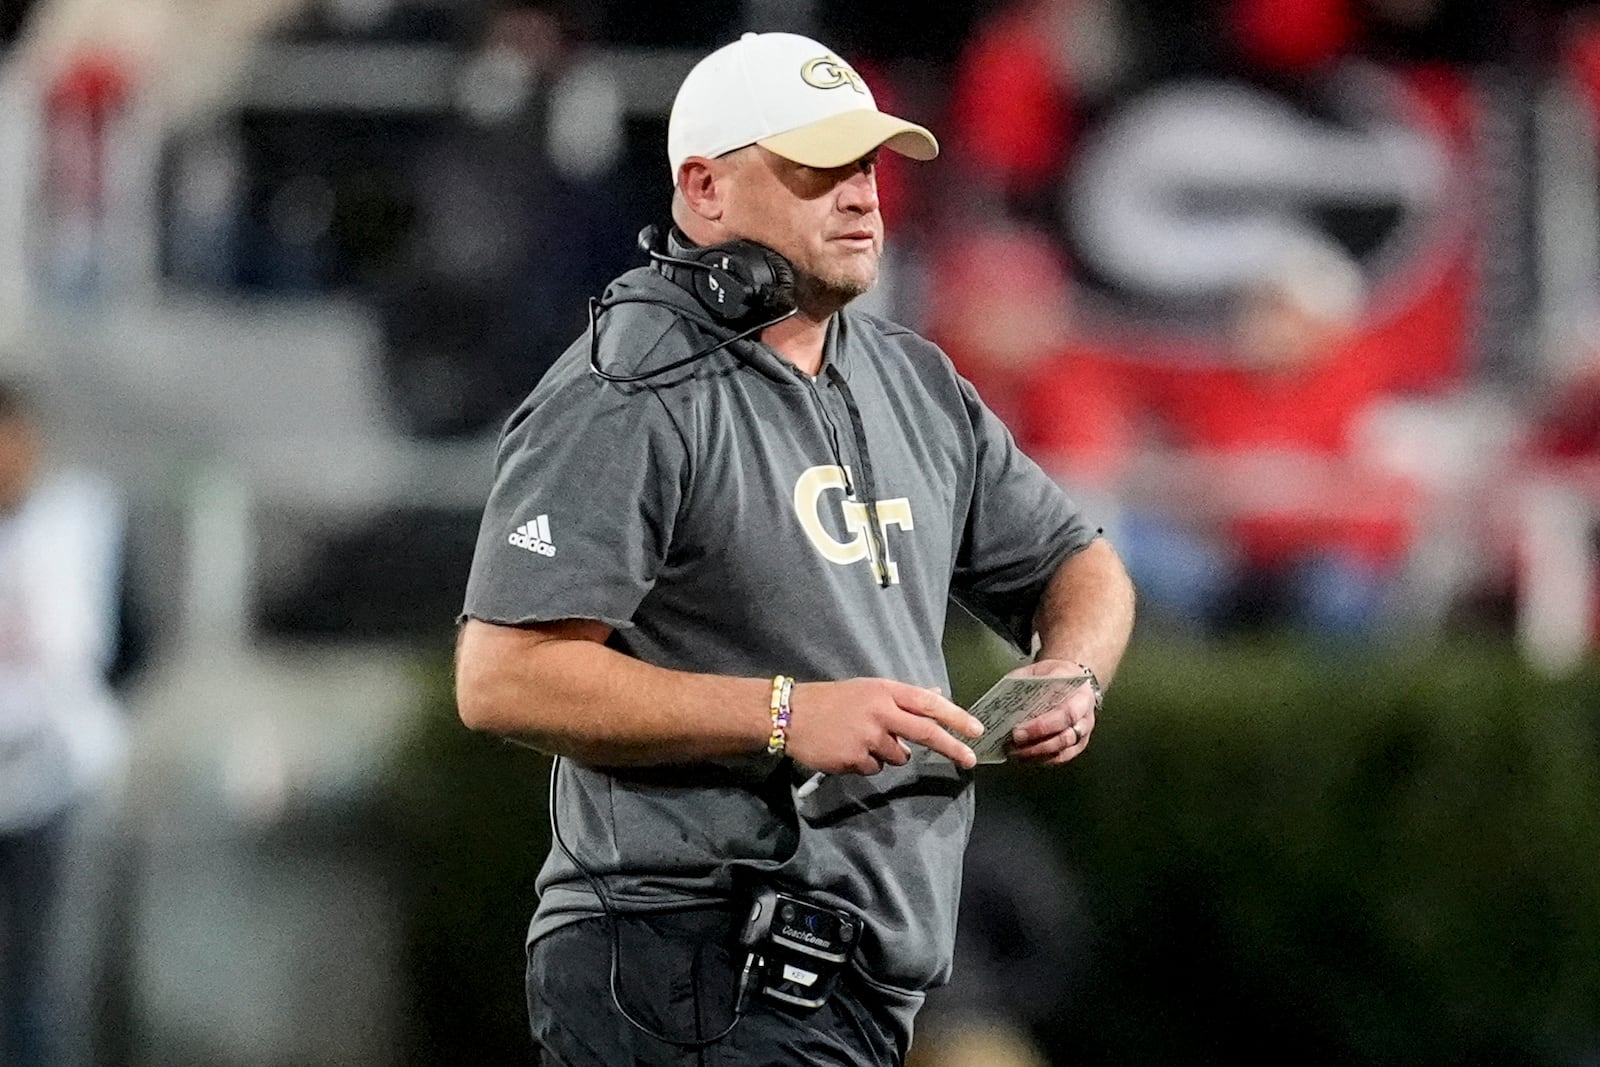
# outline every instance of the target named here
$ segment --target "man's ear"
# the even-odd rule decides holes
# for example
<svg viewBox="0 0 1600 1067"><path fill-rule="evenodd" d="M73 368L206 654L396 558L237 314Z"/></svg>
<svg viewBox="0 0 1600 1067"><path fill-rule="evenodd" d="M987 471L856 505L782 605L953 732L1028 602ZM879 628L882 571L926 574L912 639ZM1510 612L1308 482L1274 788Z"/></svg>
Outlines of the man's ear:
<svg viewBox="0 0 1600 1067"><path fill-rule="evenodd" d="M708 221L714 222L720 220L725 209L725 190L721 176L715 170L711 161L702 157L689 157L679 167L677 189L684 204L692 213Z"/></svg>

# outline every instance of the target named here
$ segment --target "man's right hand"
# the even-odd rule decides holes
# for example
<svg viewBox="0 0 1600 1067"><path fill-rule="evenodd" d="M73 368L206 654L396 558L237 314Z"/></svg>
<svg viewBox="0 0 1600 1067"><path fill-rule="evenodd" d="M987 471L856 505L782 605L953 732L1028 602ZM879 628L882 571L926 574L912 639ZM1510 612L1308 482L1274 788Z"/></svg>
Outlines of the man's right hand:
<svg viewBox="0 0 1600 1067"><path fill-rule="evenodd" d="M911 759L911 752L901 741L920 744L946 756L964 769L977 764L973 752L944 728L975 739L983 732L979 721L934 690L885 679L863 678L844 681L796 684L792 696L787 752L795 761L814 770L832 774L846 773L875 774L888 764L903 765Z"/></svg>

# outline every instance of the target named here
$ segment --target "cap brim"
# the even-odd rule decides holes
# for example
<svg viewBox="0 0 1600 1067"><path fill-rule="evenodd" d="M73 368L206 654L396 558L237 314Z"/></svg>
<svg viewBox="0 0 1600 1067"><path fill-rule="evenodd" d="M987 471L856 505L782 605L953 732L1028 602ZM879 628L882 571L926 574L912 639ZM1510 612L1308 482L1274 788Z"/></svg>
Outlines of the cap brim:
<svg viewBox="0 0 1600 1067"><path fill-rule="evenodd" d="M862 108L841 113L783 133L760 139L757 143L782 157L809 167L827 169L849 165L881 146L915 160L926 161L938 156L939 146L933 134L924 127L872 109Z"/></svg>

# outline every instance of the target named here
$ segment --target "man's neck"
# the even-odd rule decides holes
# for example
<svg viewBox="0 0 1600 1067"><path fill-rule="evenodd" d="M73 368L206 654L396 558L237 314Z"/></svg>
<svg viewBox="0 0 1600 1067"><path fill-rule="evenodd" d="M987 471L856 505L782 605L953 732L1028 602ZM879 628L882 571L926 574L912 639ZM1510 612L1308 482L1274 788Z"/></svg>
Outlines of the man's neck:
<svg viewBox="0 0 1600 1067"><path fill-rule="evenodd" d="M805 374L814 377L821 372L828 326L833 313L819 315L802 310L794 315L763 331L761 339Z"/></svg>

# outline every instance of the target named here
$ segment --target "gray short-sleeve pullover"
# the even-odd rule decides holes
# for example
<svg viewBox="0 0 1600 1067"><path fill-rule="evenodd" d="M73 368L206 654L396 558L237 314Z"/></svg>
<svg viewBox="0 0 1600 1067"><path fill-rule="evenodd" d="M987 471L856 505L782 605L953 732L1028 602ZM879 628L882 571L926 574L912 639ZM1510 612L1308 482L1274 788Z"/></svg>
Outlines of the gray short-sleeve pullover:
<svg viewBox="0 0 1600 1067"><path fill-rule="evenodd" d="M745 342L646 384L616 386L589 373L587 337L569 349L508 422L470 576L464 614L504 625L573 617L600 619L615 628L610 645L645 662L679 670L814 681L876 676L949 689L940 643L949 599L954 595L1026 646L1037 599L1057 565L1096 536L1061 490L1028 458L936 347L902 327L847 308L833 319L825 354L829 370L812 380L760 343ZM834 776L802 801L793 792L807 770L754 753L749 758L710 765L614 769L567 764L557 802L563 835L621 909L646 910L735 897L746 879L763 878L820 896L861 915L866 929L856 964L871 981L912 995L944 979L950 964L963 853L973 813L971 776L944 760L917 760L870 777ZM600 357L606 369L623 374L665 365L721 337L688 295L653 271L640 269L618 278L607 297L645 296L671 305L624 304L602 319ZM600 909L578 871L555 849L538 879L541 896L530 938ZM880 537L869 537L862 482L870 463Z"/></svg>

